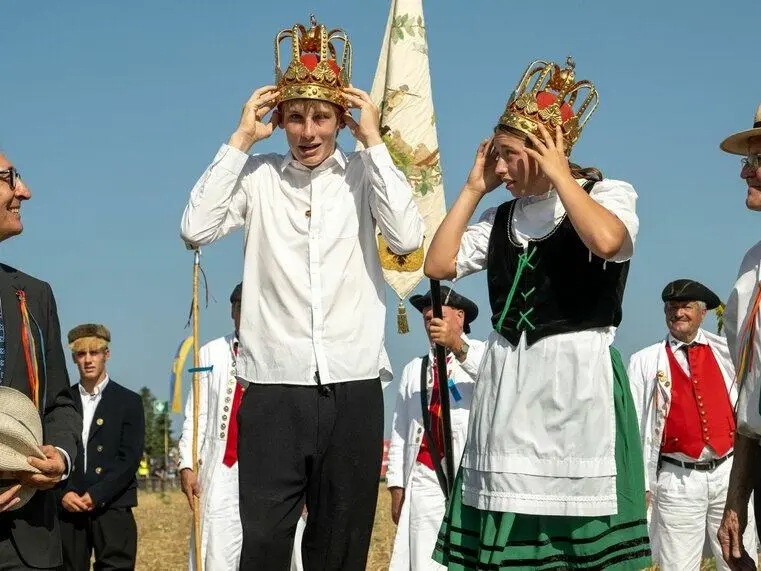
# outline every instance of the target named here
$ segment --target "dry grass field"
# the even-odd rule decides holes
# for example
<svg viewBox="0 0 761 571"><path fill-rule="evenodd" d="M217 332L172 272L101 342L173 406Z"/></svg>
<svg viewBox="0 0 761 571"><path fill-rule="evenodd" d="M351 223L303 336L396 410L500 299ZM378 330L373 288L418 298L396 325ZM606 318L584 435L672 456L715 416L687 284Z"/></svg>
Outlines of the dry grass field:
<svg viewBox="0 0 761 571"><path fill-rule="evenodd" d="M135 512L138 526L139 541L138 556L136 571L185 571L187 567L187 553L191 522L191 517L184 495L177 491L171 491L163 495L159 493L140 492L139 505ZM367 571L387 571L392 548L395 528L390 518L390 499L384 485L380 488L374 530L367 568ZM700 568L705 571L717 569L713 561L706 561Z"/></svg>
<svg viewBox="0 0 761 571"><path fill-rule="evenodd" d="M184 495L177 491L170 491L163 495L159 493L140 492L139 505L135 512L138 528L138 554L136 571L186 571L188 544L192 519ZM383 485L379 494L374 533L367 567L367 571L383 571L387 570L392 548L395 528L390 519L390 497Z"/></svg>

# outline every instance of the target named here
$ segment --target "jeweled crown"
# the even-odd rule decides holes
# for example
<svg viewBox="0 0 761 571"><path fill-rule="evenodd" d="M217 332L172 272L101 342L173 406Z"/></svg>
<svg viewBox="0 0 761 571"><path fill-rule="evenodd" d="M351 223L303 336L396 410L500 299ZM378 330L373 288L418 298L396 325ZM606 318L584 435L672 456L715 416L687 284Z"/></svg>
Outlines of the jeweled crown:
<svg viewBox="0 0 761 571"><path fill-rule="evenodd" d="M280 31L275 38L275 64L276 86L280 92L278 103L293 99L313 99L327 101L338 105L343 108L347 107L341 88L349 86L351 77L352 50L350 42L346 33L339 29L328 31L324 25L318 24L314 16L311 16L311 28L307 30L302 24L296 24L291 28ZM285 72L282 72L280 46L281 42L288 37L291 41L291 60ZM343 45L339 66L335 44L335 40L340 40Z"/></svg>
<svg viewBox="0 0 761 571"><path fill-rule="evenodd" d="M589 80L575 81L575 63L569 56L563 69L556 63L537 60L529 65L509 100L503 113L499 120L499 125L539 136L538 124L544 125L553 137L557 125L562 127L565 150L568 155L579 138L582 130L599 103L599 97L594 85ZM586 97L582 100L579 96L585 93ZM533 85L529 86L533 79Z"/></svg>

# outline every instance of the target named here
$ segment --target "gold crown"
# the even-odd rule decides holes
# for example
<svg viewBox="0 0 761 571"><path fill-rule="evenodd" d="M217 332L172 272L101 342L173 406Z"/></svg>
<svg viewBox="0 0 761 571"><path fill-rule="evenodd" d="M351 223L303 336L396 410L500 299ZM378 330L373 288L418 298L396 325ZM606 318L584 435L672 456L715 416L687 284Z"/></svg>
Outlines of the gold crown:
<svg viewBox="0 0 761 571"><path fill-rule="evenodd" d="M561 126L566 154L570 154L571 149L578 139L589 118L595 110L599 102L599 97L593 84L586 80L575 82L575 63L569 55L566 62L567 67L563 69L555 63L538 60L531 63L524 73L518 85L508 101L504 112L499 120L499 125L513 128L539 137L538 124L544 125L553 137L557 126ZM585 90L587 94L577 109L574 108L581 92ZM529 83L536 76L533 86L529 89Z"/></svg>
<svg viewBox="0 0 761 571"><path fill-rule="evenodd" d="M311 16L311 27L308 31L302 24L296 24L290 29L280 30L275 39L275 63L276 85L280 95L277 103L293 99L308 99L325 100L346 109L347 105L341 89L349 85L351 76L352 50L347 34L339 29L328 31L323 24L318 24L314 16ZM292 43L291 61L284 73L281 69L280 42L289 37ZM340 40L343 45L340 66L338 65L334 40Z"/></svg>

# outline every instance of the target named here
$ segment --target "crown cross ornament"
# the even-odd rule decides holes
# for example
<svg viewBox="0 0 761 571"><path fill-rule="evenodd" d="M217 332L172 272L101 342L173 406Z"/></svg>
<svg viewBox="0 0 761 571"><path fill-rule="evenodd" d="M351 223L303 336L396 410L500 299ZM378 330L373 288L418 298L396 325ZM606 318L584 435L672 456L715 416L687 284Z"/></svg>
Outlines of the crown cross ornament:
<svg viewBox="0 0 761 571"><path fill-rule="evenodd" d="M346 32L340 29L328 30L311 15L311 27L307 30L302 24L296 24L291 28L280 31L275 38L275 72L277 89L280 93L278 103L294 99L310 99L327 101L346 109L347 103L341 89L350 85L352 58L352 48ZM281 44L286 38L291 40L291 60L284 73L281 63ZM336 41L340 41L342 45L340 64L337 56Z"/></svg>
<svg viewBox="0 0 761 571"><path fill-rule="evenodd" d="M518 85L507 103L505 110L499 120L499 125L535 135L540 136L538 125L543 124L552 134L559 125L562 129L566 154L570 154L571 149L578 139L589 118L595 110L599 102L599 97L593 84L589 80L575 81L575 63L569 55L566 61L566 67L561 69L558 64L539 60L532 62L525 71Z"/></svg>

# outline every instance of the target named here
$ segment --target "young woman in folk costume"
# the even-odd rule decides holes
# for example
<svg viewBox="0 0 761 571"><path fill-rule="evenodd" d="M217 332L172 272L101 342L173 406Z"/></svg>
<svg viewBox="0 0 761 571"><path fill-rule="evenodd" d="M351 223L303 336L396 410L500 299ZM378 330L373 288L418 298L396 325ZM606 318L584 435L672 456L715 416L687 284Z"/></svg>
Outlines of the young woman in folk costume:
<svg viewBox="0 0 761 571"><path fill-rule="evenodd" d="M639 224L635 209L637 194L629 183L603 178L597 169L582 169L567 160L572 147L599 100L594 86L588 81L575 82L574 65L570 58L566 68L542 61L532 63L524 74L490 139L481 143L465 186L432 240L425 264L428 277L453 280L486 269L494 330L489 338L475 391L465 452L433 558L454 570L547 569L643 569L651 564L647 531L643 463L635 411L622 358L612 345L615 331L621 320L623 293ZM467 226L480 200L503 182L515 199L485 212L478 224Z"/></svg>

